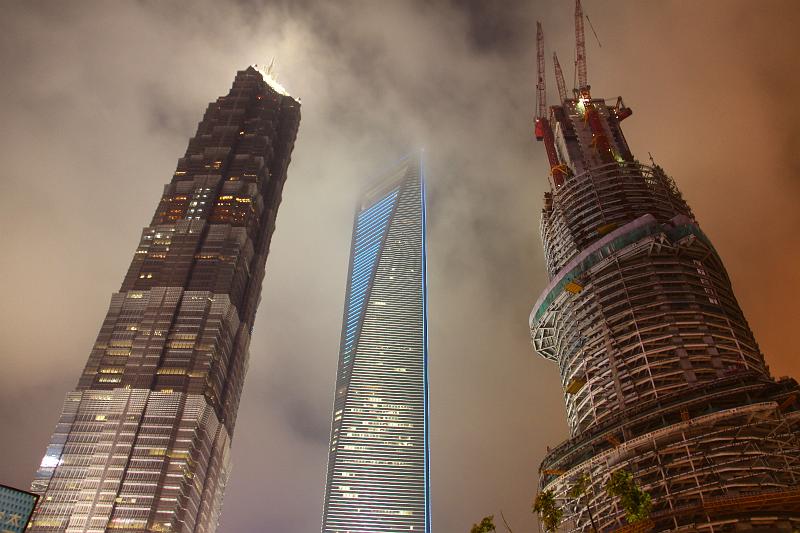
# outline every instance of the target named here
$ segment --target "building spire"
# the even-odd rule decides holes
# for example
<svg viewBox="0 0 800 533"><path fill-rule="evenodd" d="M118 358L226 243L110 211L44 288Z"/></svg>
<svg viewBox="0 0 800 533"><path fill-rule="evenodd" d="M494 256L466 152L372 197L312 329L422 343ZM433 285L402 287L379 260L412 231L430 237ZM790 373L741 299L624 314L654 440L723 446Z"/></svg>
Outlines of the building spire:
<svg viewBox="0 0 800 533"><path fill-rule="evenodd" d="M262 66L258 64L252 64L253 68L257 70L262 76L265 82L273 89L280 94L286 96L291 96L288 92L277 80L277 69L274 55L267 66Z"/></svg>

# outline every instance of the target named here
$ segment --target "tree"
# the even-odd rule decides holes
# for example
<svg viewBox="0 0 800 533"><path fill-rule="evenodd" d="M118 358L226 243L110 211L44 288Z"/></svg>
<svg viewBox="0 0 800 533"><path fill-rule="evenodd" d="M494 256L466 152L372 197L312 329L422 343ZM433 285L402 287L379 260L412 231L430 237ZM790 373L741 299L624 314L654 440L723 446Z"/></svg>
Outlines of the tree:
<svg viewBox="0 0 800 533"><path fill-rule="evenodd" d="M533 510L538 516L541 523L547 532L552 532L556 531L563 517L563 511L557 506L554 494L552 490L540 492L535 498L533 506Z"/></svg>
<svg viewBox="0 0 800 533"><path fill-rule="evenodd" d="M652 506L652 499L649 493L640 488L636 483L633 477L633 473L621 469L614 472L605 486L606 491L610 496L619 498L620 504L626 514L626 518L629 523L645 520L649 517Z"/></svg>
<svg viewBox="0 0 800 533"><path fill-rule="evenodd" d="M483 518L479 524L473 524L472 528L470 533L488 533L496 531L493 521L494 515L490 515Z"/></svg>
<svg viewBox="0 0 800 533"><path fill-rule="evenodd" d="M587 473L583 473L577 479L567 494L568 497L573 498L580 504L583 497L584 499L583 504L587 510L593 531L598 531L592 512L589 497L589 489L591 485L591 481L589 476Z"/></svg>
<svg viewBox="0 0 800 533"><path fill-rule="evenodd" d="M496 532L496 530L493 521L495 515L490 515L483 518L480 524L473 524L471 531L471 533L483 533ZM513 533L501 509L500 513L505 527L509 533Z"/></svg>

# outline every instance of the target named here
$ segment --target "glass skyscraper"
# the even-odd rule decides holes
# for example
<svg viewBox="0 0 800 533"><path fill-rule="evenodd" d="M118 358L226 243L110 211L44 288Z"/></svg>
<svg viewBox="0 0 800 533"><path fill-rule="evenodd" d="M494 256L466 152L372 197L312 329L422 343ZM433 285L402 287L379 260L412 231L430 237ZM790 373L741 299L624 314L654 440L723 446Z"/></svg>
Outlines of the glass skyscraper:
<svg viewBox="0 0 800 533"><path fill-rule="evenodd" d="M237 74L230 92L210 104L172 178L166 186L151 223L144 230L120 290L112 295L110 307L75 391L68 393L59 422L31 487L42 498L32 520L31 532L102 533L108 531L214 533L229 469L230 445L248 360L249 344L276 216L300 118L300 106L270 76L251 67Z"/></svg>
<svg viewBox="0 0 800 533"><path fill-rule="evenodd" d="M430 532L429 492L425 228L425 195L421 157L410 156L363 196L355 216L334 403L322 530L326 533Z"/></svg>

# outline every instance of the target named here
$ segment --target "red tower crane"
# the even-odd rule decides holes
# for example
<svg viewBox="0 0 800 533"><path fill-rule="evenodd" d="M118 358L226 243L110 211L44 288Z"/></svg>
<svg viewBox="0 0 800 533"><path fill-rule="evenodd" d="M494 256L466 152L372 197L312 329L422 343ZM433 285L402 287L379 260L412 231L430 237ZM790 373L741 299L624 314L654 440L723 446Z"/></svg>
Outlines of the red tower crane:
<svg viewBox="0 0 800 533"><path fill-rule="evenodd" d="M545 73L544 48L544 39L541 23L537 22L537 113L535 121L535 135L538 141L544 141L546 151L551 169L551 173L554 182L557 187L563 184L564 174L559 159L555 144L554 136L547 115Z"/></svg>

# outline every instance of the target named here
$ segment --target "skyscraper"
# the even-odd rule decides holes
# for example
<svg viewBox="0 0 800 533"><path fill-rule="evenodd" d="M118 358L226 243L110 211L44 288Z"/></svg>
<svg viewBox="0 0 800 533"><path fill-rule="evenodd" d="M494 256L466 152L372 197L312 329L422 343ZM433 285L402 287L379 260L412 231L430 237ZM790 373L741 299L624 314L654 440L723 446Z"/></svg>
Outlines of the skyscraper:
<svg viewBox="0 0 800 533"><path fill-rule="evenodd" d="M546 145L551 167L551 190L545 194L540 228L550 281L533 308L529 323L536 352L559 365L571 438L548 452L540 467L540 489L553 492L569 526L579 531L619 529L634 530L620 502L603 489L613 472L624 470L652 497L652 511L642 530L721 531L746 530L793 531L800 525L800 390L792 378L773 379L737 300L722 261L675 184L661 167L634 159L619 124L632 113L619 99L614 106L592 96L587 82L580 3L576 13L580 86L569 98L559 78L561 100L545 117L540 113L536 130ZM571 489L582 478L590 480L586 496L575 497Z"/></svg>
<svg viewBox="0 0 800 533"><path fill-rule="evenodd" d="M209 105L204 116L142 236L120 290L112 295L110 307L75 391L68 393L62 414L31 488L42 497L32 522L32 532L100 533L104 531L210 533L216 529L229 467L230 445L249 355L249 344L276 216L300 118L300 106L270 76L251 67L237 74L230 92Z"/></svg>
<svg viewBox="0 0 800 533"><path fill-rule="evenodd" d="M355 216L334 403L322 529L324 533L375 533L411 531L428 533L430 529L429 490L425 234L425 196L421 158L411 156L362 197Z"/></svg>

